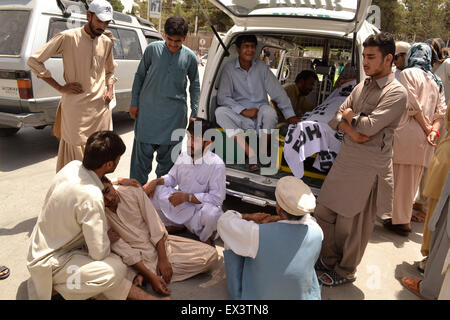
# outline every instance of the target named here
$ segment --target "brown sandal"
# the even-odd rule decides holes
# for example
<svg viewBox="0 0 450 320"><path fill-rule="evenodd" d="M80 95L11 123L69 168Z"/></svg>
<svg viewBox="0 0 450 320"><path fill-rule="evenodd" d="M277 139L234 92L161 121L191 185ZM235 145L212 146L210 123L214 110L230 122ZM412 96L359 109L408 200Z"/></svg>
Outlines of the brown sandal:
<svg viewBox="0 0 450 320"><path fill-rule="evenodd" d="M422 223L425 221L427 213L426 215L426 213L422 211L417 211L419 212L415 212L412 214L411 221L415 222Z"/></svg>
<svg viewBox="0 0 450 320"><path fill-rule="evenodd" d="M420 298L424 300L429 300L423 296L420 292L419 285L422 280L415 279L413 278L403 277L401 280L402 285L411 292L413 293Z"/></svg>

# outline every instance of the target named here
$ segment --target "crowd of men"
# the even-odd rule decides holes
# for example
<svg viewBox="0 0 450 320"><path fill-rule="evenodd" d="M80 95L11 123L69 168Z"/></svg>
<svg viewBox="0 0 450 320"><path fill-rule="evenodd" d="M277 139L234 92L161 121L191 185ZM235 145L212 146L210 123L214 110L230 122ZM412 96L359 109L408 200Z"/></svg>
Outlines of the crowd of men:
<svg viewBox="0 0 450 320"><path fill-rule="evenodd" d="M188 23L181 17L170 17L165 24L165 40L148 44L135 75L129 112L136 122L129 178L110 179L105 176L114 172L126 148L120 137L112 131L111 110L107 107L113 96L114 74L113 39L104 33L113 16L110 4L103 0L93 0L87 13L88 22L82 27L61 32L29 58L28 64L34 73L62 94L55 131L60 139L57 170L31 237L27 263L31 278L28 282L29 298L50 299L59 295L66 299L165 299L172 293L168 285L208 271L219 261L214 242L220 237L224 244L224 259L229 297L233 299L321 299L320 285L332 287L356 281L356 272L379 216L387 229L406 237L411 231L410 220L425 221L422 253L426 258L419 266L424 273L424 281L404 277L402 284L423 299L450 298L449 247L450 146L448 105L450 93L450 59L441 39L432 39L426 43L395 43L392 35L383 32L369 37L364 41L363 66L367 78L356 86L328 124L331 128L344 134L341 150L325 180L317 200L303 181L293 176L282 177L275 190L277 216L264 213L250 214L221 210L226 194L226 173L224 161L209 149L212 142L205 134L211 123L196 117L200 88L196 54L183 45L188 29ZM235 41L238 57L224 65L217 96L216 121L247 154L249 171L257 172L260 168L257 152L244 140L247 130L257 130L262 140L269 141L276 126L295 126L303 115L315 107L305 99L319 79L313 71L301 71L294 83L282 86L264 61L257 58L257 36L244 34ZM43 63L56 54L63 54L65 85L57 83ZM182 140L172 140L172 131L187 128L187 151L177 154L174 148ZM156 179L148 181L155 151L157 163ZM191 115L187 115L187 84L189 79ZM337 86L355 78L354 72L338 81ZM0 280L9 276L9 269L0 268ZM196 240L174 234L187 230ZM422 215L412 216L414 205L423 211ZM149 282L156 295L142 289Z"/></svg>

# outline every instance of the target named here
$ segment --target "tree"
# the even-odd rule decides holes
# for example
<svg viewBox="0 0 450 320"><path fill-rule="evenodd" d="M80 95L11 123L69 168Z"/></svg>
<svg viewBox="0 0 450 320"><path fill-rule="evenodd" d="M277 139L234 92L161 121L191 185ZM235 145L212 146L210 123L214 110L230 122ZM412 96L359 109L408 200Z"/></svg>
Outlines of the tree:
<svg viewBox="0 0 450 320"><path fill-rule="evenodd" d="M120 0L108 0L108 2L110 2L114 11L121 12L124 10L124 7Z"/></svg>
<svg viewBox="0 0 450 320"><path fill-rule="evenodd" d="M406 14L406 10L404 6L396 0L373 0L372 4L380 7L381 13L381 30L388 32L394 35L401 34L404 28L403 21Z"/></svg>
<svg viewBox="0 0 450 320"><path fill-rule="evenodd" d="M198 16L198 30L211 30L203 14L197 4L196 0L172 1L174 0L163 0L162 7L162 23L171 16L179 15L186 19L189 23L189 31L194 33L195 27L195 17ZM207 0L200 0L201 5L202 5L216 29L220 32L226 32L233 24L232 20L224 13L213 5ZM147 11L148 1L146 0L141 1L135 0L137 6L133 6L132 14L138 15L143 18L147 18ZM157 30L159 27L159 19L151 18L150 20L154 25Z"/></svg>
<svg viewBox="0 0 450 320"><path fill-rule="evenodd" d="M393 34L397 40L402 40L412 42L424 41L429 38L434 38L441 37L446 43L450 35L449 27L450 23L449 12L450 8L449 0L404 0L400 1L394 0L374 0L373 4L378 5L381 10L381 29Z"/></svg>

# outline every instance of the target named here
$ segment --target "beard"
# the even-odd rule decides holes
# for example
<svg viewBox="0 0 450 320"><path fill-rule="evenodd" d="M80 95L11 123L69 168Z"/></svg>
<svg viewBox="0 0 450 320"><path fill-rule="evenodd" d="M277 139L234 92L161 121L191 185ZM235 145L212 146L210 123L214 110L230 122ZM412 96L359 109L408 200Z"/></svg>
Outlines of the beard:
<svg viewBox="0 0 450 320"><path fill-rule="evenodd" d="M93 25L91 20L89 23L90 24L88 24L91 31L94 36L98 37L102 35L104 31L103 29L101 33L100 31L100 33L95 30Z"/></svg>

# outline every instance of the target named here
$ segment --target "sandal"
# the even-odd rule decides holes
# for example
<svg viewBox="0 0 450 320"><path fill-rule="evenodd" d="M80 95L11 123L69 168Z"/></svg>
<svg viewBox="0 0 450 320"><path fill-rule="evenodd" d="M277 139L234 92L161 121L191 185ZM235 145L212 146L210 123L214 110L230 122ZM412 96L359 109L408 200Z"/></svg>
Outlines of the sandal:
<svg viewBox="0 0 450 320"><path fill-rule="evenodd" d="M317 271L322 271L326 272L327 271L331 271L332 269L327 268L323 262L320 256L314 266L314 269Z"/></svg>
<svg viewBox="0 0 450 320"><path fill-rule="evenodd" d="M422 280L415 279L413 278L403 277L401 280L402 285L411 292L413 293L420 298L424 300L429 300L423 296L420 292L419 285Z"/></svg>
<svg viewBox="0 0 450 320"><path fill-rule="evenodd" d="M2 280L8 278L10 274L10 269L5 266L1 266L0 269L0 273L1 273L7 270L7 273L0 276L0 280Z"/></svg>
<svg viewBox="0 0 450 320"><path fill-rule="evenodd" d="M392 219L387 219L383 221L383 227L390 231L391 231L399 235L406 237L408 237L412 230L409 228L405 228L404 226L400 225L396 225L392 224Z"/></svg>
<svg viewBox="0 0 450 320"><path fill-rule="evenodd" d="M260 168L258 164L249 164L248 169L249 172L258 172L256 171L260 170Z"/></svg>
<svg viewBox="0 0 450 320"><path fill-rule="evenodd" d="M331 271L324 272L319 278L320 283L325 286L330 287L341 285L348 283L355 282L356 278L357 277L347 278L341 276L333 270L329 270ZM326 282L324 280L330 280Z"/></svg>
<svg viewBox="0 0 450 320"><path fill-rule="evenodd" d="M415 222L422 223L425 221L427 213L426 215L426 213L422 211L417 211L419 212L415 212L412 214L411 221Z"/></svg>

